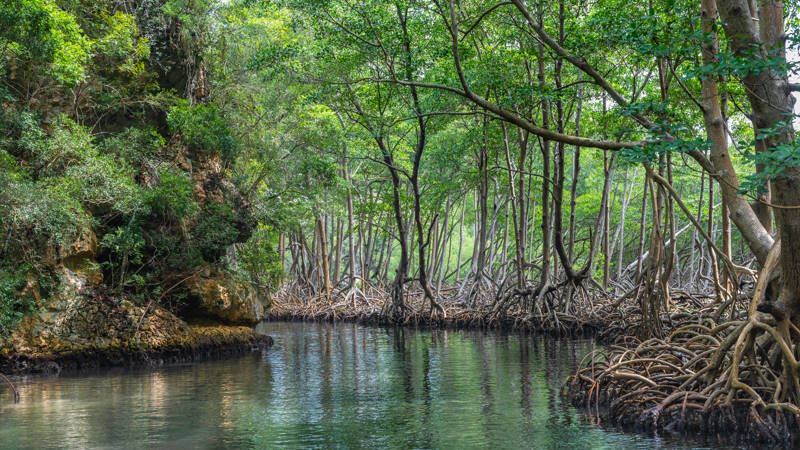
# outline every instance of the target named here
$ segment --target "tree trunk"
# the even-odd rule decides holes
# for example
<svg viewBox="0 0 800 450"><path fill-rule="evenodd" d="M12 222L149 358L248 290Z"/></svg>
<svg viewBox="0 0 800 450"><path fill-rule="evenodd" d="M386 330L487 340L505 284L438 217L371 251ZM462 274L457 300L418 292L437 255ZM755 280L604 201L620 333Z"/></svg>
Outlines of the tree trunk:
<svg viewBox="0 0 800 450"><path fill-rule="evenodd" d="M550 213L549 209L550 197L550 182L551 178L550 169L550 140L542 138L540 142L541 151L543 160L542 165L542 198L541 202L542 218L541 226L542 230L542 265L540 285L543 287L549 284L550 278L551 244ZM538 40L537 51L538 69L537 74L539 86L544 89L546 86L544 56L544 44ZM542 99L541 103L542 115L542 127L549 130L550 122L550 118L549 103L546 99ZM543 6L540 1L537 10L538 20L539 26L543 26Z"/></svg>
<svg viewBox="0 0 800 450"><path fill-rule="evenodd" d="M331 284L328 260L328 254L326 230L322 219L318 215L316 219L319 239L319 245L321 265L323 289L326 301L331 301Z"/></svg>
<svg viewBox="0 0 800 450"><path fill-rule="evenodd" d="M354 287L356 274L355 271L355 254L354 231L355 231L351 181L349 170L349 165L346 145L343 148L343 167L345 178L347 185L347 196L346 200L347 204L348 224L348 249L349 255L348 259L349 265L349 278L348 287L350 288Z"/></svg>
<svg viewBox="0 0 800 450"><path fill-rule="evenodd" d="M610 209L607 204L606 204L601 212L603 215L603 226L602 249L604 257L603 266L603 279L602 286L604 291L607 289L609 281L610 261L610 245L609 241L610 229ZM613 177L610 165L607 156L604 151L604 173L607 186L608 185L613 182Z"/></svg>
<svg viewBox="0 0 800 450"><path fill-rule="evenodd" d="M524 241L525 231L521 225L525 223L520 214L519 207L520 202L518 202L514 181L515 176L522 176L514 171L512 166L508 138L505 123L501 122L506 161L509 171L509 190L511 198L515 243L517 284L520 289L524 287L524 266L523 262L524 258Z"/></svg>
<svg viewBox="0 0 800 450"><path fill-rule="evenodd" d="M738 228L759 262L763 264L773 244L773 240L743 195L739 193L739 181L729 154L724 118L722 114L717 78L709 76L702 79L702 96L703 114L707 136L711 144L711 158L722 192L723 199L730 209L731 218ZM782 87L783 93L771 92L780 88L772 79L771 71L763 71L758 75L750 75L743 80L753 107L754 120L759 129L770 128L782 120L782 114L773 114L777 110L773 105L787 105L787 97L792 98ZM719 0L725 30L735 52L742 53L758 47L753 22L749 15L746 0ZM701 20L703 31L712 37L702 45L702 57L704 65L712 65L716 63L719 43L715 30L715 22L718 16L714 0L702 0ZM775 102L767 105L758 98L753 98L753 93L757 93L756 97L763 95ZM788 112L792 109L789 103Z"/></svg>
<svg viewBox="0 0 800 450"><path fill-rule="evenodd" d="M771 179L772 202L780 206L773 209L781 243L780 265L782 272L782 282L779 305L788 318L800 314L800 207L800 198L797 194L800 189L800 167L783 167L781 173ZM766 150L770 152L782 145L792 145L794 141L794 130L790 119L795 101L788 88L787 74L777 74L773 69L749 72L742 80L752 111L752 118L758 131L755 138L764 142ZM783 1L763 2L759 11L759 26L762 30L760 39L753 22L745 12L747 5L743 0L719 0L719 12L733 52L738 56L764 61L768 58L785 58L784 44ZM748 223L744 231L737 221L737 204L725 197L731 212L731 218L743 234L751 234L752 228L769 236L760 221L756 224ZM769 241L765 238L750 247L758 256ZM758 257L762 265L765 258ZM708 12L709 17L714 17L713 12ZM774 130L771 134L764 131Z"/></svg>

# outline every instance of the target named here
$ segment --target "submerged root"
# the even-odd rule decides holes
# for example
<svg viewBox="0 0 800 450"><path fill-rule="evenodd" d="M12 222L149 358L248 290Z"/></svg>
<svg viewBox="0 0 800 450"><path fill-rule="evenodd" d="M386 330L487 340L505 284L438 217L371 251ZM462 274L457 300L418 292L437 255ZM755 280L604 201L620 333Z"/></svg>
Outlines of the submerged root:
<svg viewBox="0 0 800 450"><path fill-rule="evenodd" d="M15 404L20 402L20 398L19 392L16 387L7 376L1 373L0 374L0 375L6 383L11 391L13 396L13 401Z"/></svg>

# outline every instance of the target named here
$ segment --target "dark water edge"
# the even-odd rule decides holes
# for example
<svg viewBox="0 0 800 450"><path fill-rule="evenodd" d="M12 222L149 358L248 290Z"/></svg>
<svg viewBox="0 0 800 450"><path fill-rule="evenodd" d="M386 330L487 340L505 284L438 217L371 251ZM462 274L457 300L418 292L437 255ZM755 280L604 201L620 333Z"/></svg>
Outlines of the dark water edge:
<svg viewBox="0 0 800 450"><path fill-rule="evenodd" d="M684 438L630 433L595 425L595 419L569 405L559 394L562 382L593 345L592 340L492 331L424 330L367 327L354 324L267 322L257 328L273 337L276 345L266 351L237 358L144 370L98 372L91 375L18 379L21 402L15 405L9 392L0 387L0 448L498 448L672 448L723 447L715 437Z"/></svg>
<svg viewBox="0 0 800 450"><path fill-rule="evenodd" d="M23 354L6 357L0 356L0 373L10 376L14 379L35 376L47 376L93 374L115 371L126 371L147 368L152 369L160 367L220 360L262 351L272 346L272 339L268 335L251 334L244 336L236 336L226 342L215 341L195 343L191 345L175 345L152 349L111 348L101 349L88 349L66 354L50 355Z"/></svg>

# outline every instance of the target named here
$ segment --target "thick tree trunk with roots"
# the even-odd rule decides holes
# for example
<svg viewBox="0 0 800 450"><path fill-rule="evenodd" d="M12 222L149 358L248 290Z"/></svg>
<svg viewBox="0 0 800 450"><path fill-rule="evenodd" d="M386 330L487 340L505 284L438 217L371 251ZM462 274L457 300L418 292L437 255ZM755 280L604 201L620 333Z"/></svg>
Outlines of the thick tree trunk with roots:
<svg viewBox="0 0 800 450"><path fill-rule="evenodd" d="M593 402L611 404L610 415L617 417L637 417L637 421L652 427L688 427L710 431L725 431L733 428L746 429L751 438L787 441L800 425L800 362L798 356L800 337L800 186L800 172L797 167L785 166L771 179L772 203L778 235L774 243L767 232L769 221L757 215L738 192L738 180L728 153L724 118L716 78L708 76L702 80L703 99L702 108L714 169L713 177L719 182L723 205L761 265L754 291L745 315L732 316L732 320L720 321L721 313L736 300L736 293L723 305L712 305L697 317L673 325L671 333L663 339L652 339L599 356L572 378L568 388L574 401L589 404ZM702 47L703 63L715 63L718 44L716 32L719 17L733 52L744 60L764 61L768 57L782 57L783 21L783 3L778 1L761 1L758 10L759 32L754 22L753 5L746 0L701 0L702 29L711 39ZM740 78L749 101L760 152L774 152L779 146L794 143L794 134L790 118L794 101L787 86L787 77L772 70L756 70ZM666 180L651 174L673 197L708 243L709 251L718 261L726 279L749 271L730 262L730 239L724 238L722 251L715 246L710 227L707 231L694 219Z"/></svg>

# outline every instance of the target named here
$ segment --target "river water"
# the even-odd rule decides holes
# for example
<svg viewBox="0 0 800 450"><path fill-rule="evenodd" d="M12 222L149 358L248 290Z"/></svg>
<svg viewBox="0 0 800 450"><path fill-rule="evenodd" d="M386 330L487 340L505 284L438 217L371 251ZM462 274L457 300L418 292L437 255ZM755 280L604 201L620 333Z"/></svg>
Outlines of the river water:
<svg viewBox="0 0 800 450"><path fill-rule="evenodd" d="M22 401L15 405L6 389L0 392L0 449L41 448L357 448L678 448L678 441L603 429L559 398L560 385L592 345L591 341L473 331L426 331L364 327L351 324L262 323L258 328L274 337L276 345L262 353L233 359L152 370L106 372L90 375L30 379L18 382Z"/></svg>

